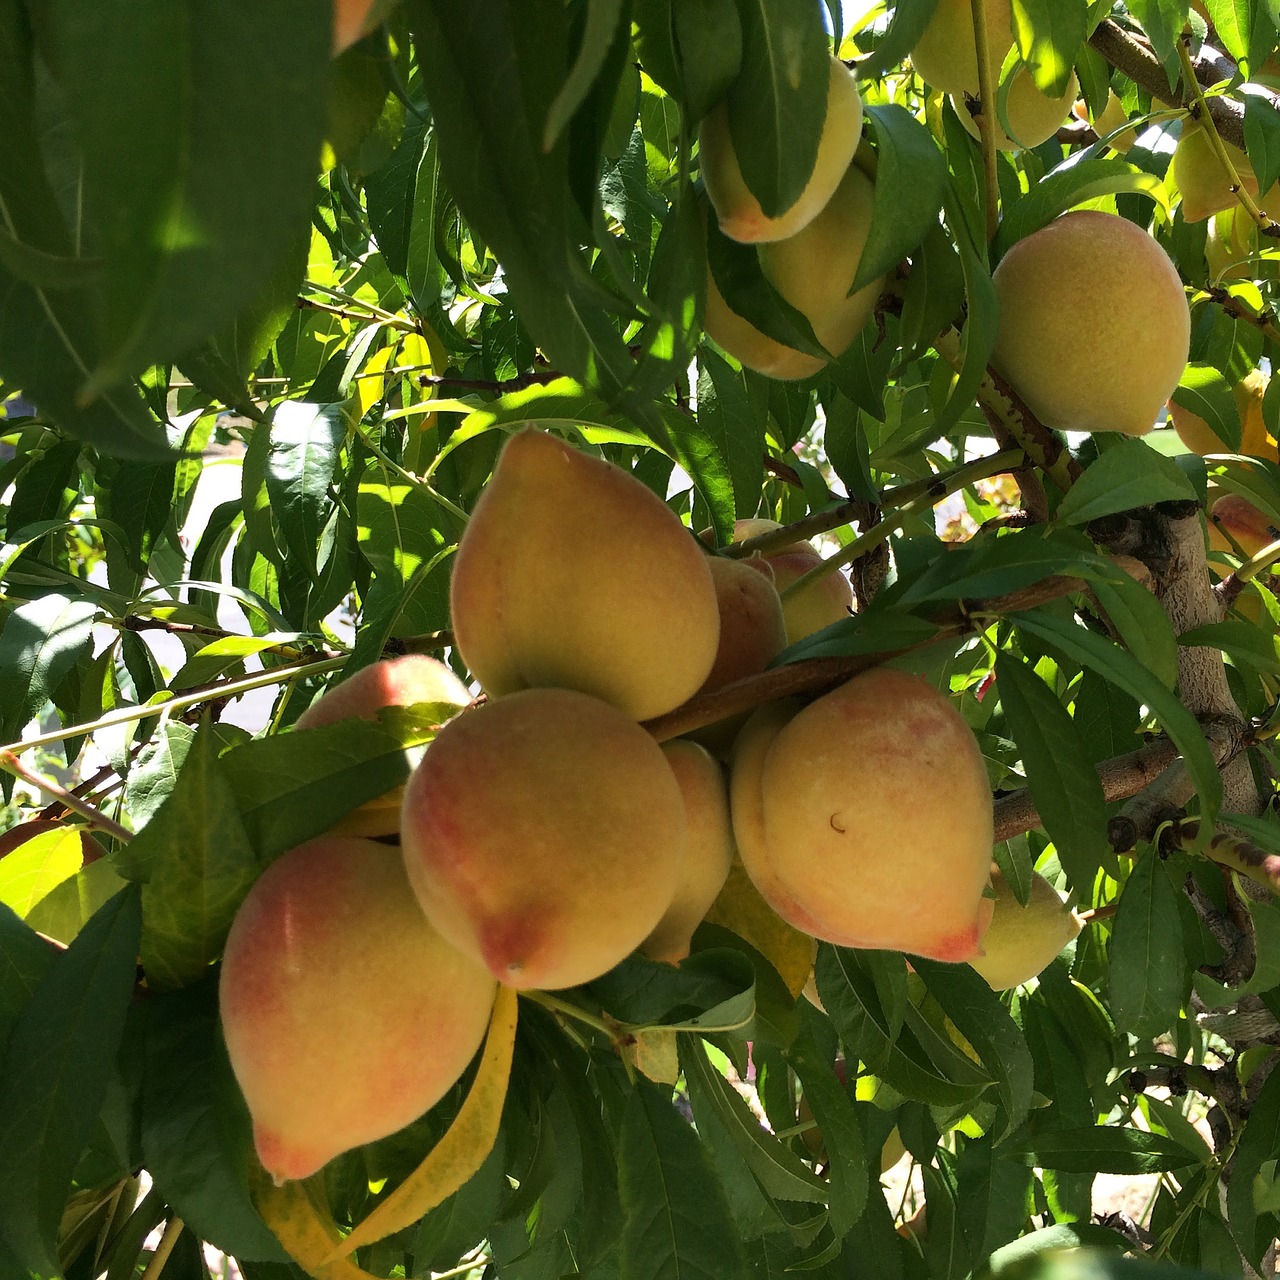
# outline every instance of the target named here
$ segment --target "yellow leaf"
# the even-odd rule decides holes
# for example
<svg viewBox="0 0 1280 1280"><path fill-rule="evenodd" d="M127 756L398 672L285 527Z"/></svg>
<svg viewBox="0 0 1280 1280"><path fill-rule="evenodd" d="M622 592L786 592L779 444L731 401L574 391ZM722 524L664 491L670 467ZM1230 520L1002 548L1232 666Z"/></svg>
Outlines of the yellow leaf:
<svg viewBox="0 0 1280 1280"><path fill-rule="evenodd" d="M367 360L356 382L359 410L359 417L363 418L370 409L386 395L386 372L390 359L395 352L395 346L389 345L378 350Z"/></svg>
<svg viewBox="0 0 1280 1280"><path fill-rule="evenodd" d="M310 1180L293 1181L277 1186L254 1158L250 1160L250 1191L260 1214L288 1254L315 1280L380 1280L343 1255L335 1255L334 1247L340 1238L340 1233L326 1206L322 1209L314 1200Z"/></svg>
<svg viewBox="0 0 1280 1280"><path fill-rule="evenodd" d="M421 1165L330 1253L333 1260L409 1226L465 1184L482 1164L496 1142L510 1074L517 1019L517 996L514 989L499 986L480 1066L470 1090L455 1120Z"/></svg>
<svg viewBox="0 0 1280 1280"><path fill-rule="evenodd" d="M675 1030L658 1027L639 1029L622 1049L623 1056L640 1072L655 1082L674 1086L679 1076L678 1054Z"/></svg>
<svg viewBox="0 0 1280 1280"><path fill-rule="evenodd" d="M49 893L80 870L83 860L82 842L79 829L71 826L62 826L32 836L0 860L0 900L23 918Z"/></svg>
<svg viewBox="0 0 1280 1280"><path fill-rule="evenodd" d="M778 972L794 998L799 995L812 971L816 944L810 936L796 929L780 918L762 897L739 862L735 862L725 885L706 917L707 921L732 931L766 957Z"/></svg>

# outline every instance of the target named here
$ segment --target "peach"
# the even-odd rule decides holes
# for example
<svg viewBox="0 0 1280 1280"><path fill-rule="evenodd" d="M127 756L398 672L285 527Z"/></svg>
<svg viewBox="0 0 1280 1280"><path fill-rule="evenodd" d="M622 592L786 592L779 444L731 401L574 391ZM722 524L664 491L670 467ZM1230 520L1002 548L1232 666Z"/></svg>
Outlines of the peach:
<svg viewBox="0 0 1280 1280"><path fill-rule="evenodd" d="M826 351L837 357L847 350L872 316L885 282L883 275L851 293L870 230L874 203L874 183L858 168L851 164L825 206L804 228L786 239L761 245L757 251L762 271L780 295L809 319L816 338Z"/></svg>
<svg viewBox="0 0 1280 1280"><path fill-rule="evenodd" d="M451 587L452 622L456 644L470 671L492 697L500 697L528 687L553 686L578 690L608 701L637 721L661 715L688 699L704 682L715 659L720 634L716 596L707 558L690 532L656 494L619 466L589 456L547 433L529 429L510 437L466 527L455 558Z"/></svg>
<svg viewBox="0 0 1280 1280"><path fill-rule="evenodd" d="M735 854L729 810L727 784L721 765L701 746L689 740L674 740L661 747L681 790L686 815L687 849L675 894L660 922L639 947L650 959L677 963L689 954L692 935L717 898L728 877Z"/></svg>
<svg viewBox="0 0 1280 1280"><path fill-rule="evenodd" d="M919 677L880 667L859 675L796 713L776 704L754 713L735 744L731 780L731 807L735 836L743 864L762 895L785 921L815 938L844 946L899 950L945 961L964 961L977 954L994 824L986 770L973 733L949 701Z"/></svg>
<svg viewBox="0 0 1280 1280"><path fill-rule="evenodd" d="M776 216L766 215L743 177L730 129L727 102L720 102L699 126L699 163L704 184L724 235L743 243L783 240L801 230L824 208L842 178L856 150L862 130L863 108L855 77L837 57L830 58L827 106L812 176L795 202Z"/></svg>
<svg viewBox="0 0 1280 1280"><path fill-rule="evenodd" d="M1257 554L1274 541L1280 540L1280 532L1271 524L1271 519L1254 504L1239 494L1231 493L1216 499L1211 509L1209 523L1209 543L1211 549L1236 554L1236 547L1231 544L1233 539L1245 556L1250 557Z"/></svg>
<svg viewBox="0 0 1280 1280"><path fill-rule="evenodd" d="M1119 215L1081 210L1067 213L1013 245L997 266L993 279L1001 310L992 363L1044 425L1060 430L1147 433L1179 381L1189 355L1190 315L1182 282L1167 254L1148 233Z"/></svg>
<svg viewBox="0 0 1280 1280"><path fill-rule="evenodd" d="M616 965L655 930L675 896L686 856L686 815L681 790L662 750L644 730L606 702L569 689L539 688L513 693L459 717L444 727L406 784L401 826L404 857L423 911L445 938L508 985L519 988L560 988L588 982Z"/></svg>
<svg viewBox="0 0 1280 1280"><path fill-rule="evenodd" d="M1208 134L1201 126L1188 119L1184 124L1172 161L1172 173L1181 197L1182 214L1186 222L1201 221L1218 212L1234 207L1238 202L1228 173L1215 152ZM1230 144L1223 143L1244 189L1256 199L1259 193L1256 177L1246 154Z"/></svg>
<svg viewBox="0 0 1280 1280"><path fill-rule="evenodd" d="M991 880L995 896L991 921L982 939L982 953L968 962L995 990L1004 990L1026 983L1043 971L1052 961L1081 931L1082 921L1075 911L1068 907L1056 889L1041 875L1033 873L1027 904L1019 903L1004 875L993 868Z"/></svg>
<svg viewBox="0 0 1280 1280"><path fill-rule="evenodd" d="M1241 427L1240 453L1275 461L1280 460L1276 439L1268 432L1263 416L1262 405L1268 382L1267 377L1255 368L1232 388ZM1169 416L1181 440L1191 451L1203 455L1233 452L1202 417L1170 399L1167 406Z"/></svg>
<svg viewBox="0 0 1280 1280"><path fill-rule="evenodd" d="M832 623L850 616L853 602L852 588L842 572L834 571L800 592L786 595L781 603L789 646ZM772 570L779 593L822 562L822 557L809 542L797 541L760 557ZM740 520L735 524L734 541L739 542L781 528L775 521L761 519ZM756 556L746 562L756 564Z"/></svg>
<svg viewBox="0 0 1280 1280"><path fill-rule="evenodd" d="M352 718L374 721L383 707L440 704L444 709L457 709L472 701L469 690L447 665L430 656L411 654L372 663L327 690L299 715L294 730L314 729ZM330 829L335 834L375 837L398 833L403 789L402 785L350 811Z"/></svg>
<svg viewBox="0 0 1280 1280"><path fill-rule="evenodd" d="M446 943L423 916L410 888L399 849L363 839L325 835L283 854L256 881L236 915L228 937L220 975L221 1014L229 1056L252 1116L255 1147L264 1168L279 1182L307 1177L339 1153L395 1132L431 1108L457 1081L483 1040L496 989L490 974Z"/></svg>
<svg viewBox="0 0 1280 1280"><path fill-rule="evenodd" d="M775 587L772 568L762 559L736 560L718 556L708 560L715 586L720 620L720 639L714 664L700 692L709 692L729 683L763 671L787 643L782 605Z"/></svg>
<svg viewBox="0 0 1280 1280"><path fill-rule="evenodd" d="M826 366L826 360L786 345L768 336L748 320L731 309L721 293L708 268L704 322L705 334L744 367L778 380L795 381L813 376Z"/></svg>

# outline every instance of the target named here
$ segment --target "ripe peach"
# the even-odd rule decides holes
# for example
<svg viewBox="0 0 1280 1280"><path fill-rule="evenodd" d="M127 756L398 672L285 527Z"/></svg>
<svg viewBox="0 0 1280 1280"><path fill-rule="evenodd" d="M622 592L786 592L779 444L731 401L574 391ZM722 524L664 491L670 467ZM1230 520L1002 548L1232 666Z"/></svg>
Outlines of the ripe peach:
<svg viewBox="0 0 1280 1280"><path fill-rule="evenodd" d="M993 276L1000 307L999 327L992 363L1042 422L1055 429L1087 432L1114 430L1136 435L1151 431L1159 411L1178 384L1190 350L1190 314L1181 279L1169 257L1150 235L1125 218L1104 212L1079 210L1064 214L1016 244L1004 255Z"/></svg>
<svg viewBox="0 0 1280 1280"><path fill-rule="evenodd" d="M737 560L715 556L708 560L715 586L720 619L720 639L714 664L700 692L709 692L729 683L763 671L787 643L782 605L775 586L771 567L763 559Z"/></svg>
<svg viewBox="0 0 1280 1280"><path fill-rule="evenodd" d="M639 947L651 959L676 963L688 956L692 936L723 888L735 855L729 811L727 784L721 765L702 747L692 741L674 740L661 747L679 786L684 801L687 830L687 848L674 898L656 927Z"/></svg>
<svg viewBox="0 0 1280 1280"><path fill-rule="evenodd" d="M451 587L452 622L457 647L476 679L495 698L537 685L570 688L604 699L639 721L670 711L699 689L715 661L719 631L717 603L707 558L673 512L657 495L619 466L589 456L547 433L526 429L510 437L467 525L455 558Z"/></svg>
<svg viewBox="0 0 1280 1280"><path fill-rule="evenodd" d="M652 933L674 898L686 854L686 816L681 790L661 749L643 729L606 702L568 689L540 688L517 692L462 715L444 727L406 784L401 832L408 873L426 915L448 940L511 987L551 989L586 983L613 967Z"/></svg>
<svg viewBox="0 0 1280 1280"><path fill-rule="evenodd" d="M830 58L827 107L813 173L796 202L776 216L766 216L742 175L729 125L727 103L721 102L708 114L699 127L699 160L703 181L724 235L746 243L780 240L795 234L817 215L827 203L855 153L862 130L863 106L854 76L838 58Z"/></svg>
<svg viewBox="0 0 1280 1280"><path fill-rule="evenodd" d="M1025 66L1014 73L1007 97L1005 112L1011 132L1006 132L1002 125L996 104L987 109L991 110L997 150L1009 151L1038 146L1050 138L1063 123L1080 88L1074 74L1070 78L1065 91L1057 97L1048 96L1038 88ZM960 122L971 135L980 139L980 127L962 94L953 94L951 100Z"/></svg>
<svg viewBox="0 0 1280 1280"><path fill-rule="evenodd" d="M376 0L334 0L333 54L339 54L365 35L376 25L376 20L372 18Z"/></svg>
<svg viewBox="0 0 1280 1280"><path fill-rule="evenodd" d="M838 945L899 950L947 961L964 961L977 954L992 841L992 808L986 770L972 732L949 701L920 678L884 667L857 676L793 715L776 703L753 714L735 745L730 786L734 831L742 862L764 898L787 921L812 936Z"/></svg>
<svg viewBox="0 0 1280 1280"><path fill-rule="evenodd" d="M496 988L488 973L445 942L423 916L410 888L399 849L367 840L325 835L285 853L264 872L239 908L228 938L220 976L221 1016L231 1062L253 1118L255 1146L264 1168L279 1182L306 1177L341 1152L400 1130L436 1103L459 1078L483 1040Z"/></svg>

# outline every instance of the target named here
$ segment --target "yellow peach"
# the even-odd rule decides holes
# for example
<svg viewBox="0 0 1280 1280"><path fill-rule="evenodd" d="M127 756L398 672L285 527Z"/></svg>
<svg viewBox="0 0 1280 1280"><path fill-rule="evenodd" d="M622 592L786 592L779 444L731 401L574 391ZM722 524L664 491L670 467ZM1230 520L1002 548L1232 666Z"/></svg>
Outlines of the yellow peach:
<svg viewBox="0 0 1280 1280"><path fill-rule="evenodd" d="M616 965L652 933L674 898L686 855L686 814L680 787L659 746L642 728L606 702L569 689L537 688L514 693L458 717L443 728L406 784L401 829L404 857L423 911L444 937L506 984L518 988L560 988L590 981Z"/></svg>
<svg viewBox="0 0 1280 1280"><path fill-rule="evenodd" d="M326 835L283 854L255 883L232 922L220 973L221 1015L229 1057L252 1116L255 1145L262 1165L278 1182L307 1177L339 1153L398 1131L434 1105L459 1078L483 1040L496 988L490 974L450 946L424 918L408 883L399 849L367 840Z"/></svg>

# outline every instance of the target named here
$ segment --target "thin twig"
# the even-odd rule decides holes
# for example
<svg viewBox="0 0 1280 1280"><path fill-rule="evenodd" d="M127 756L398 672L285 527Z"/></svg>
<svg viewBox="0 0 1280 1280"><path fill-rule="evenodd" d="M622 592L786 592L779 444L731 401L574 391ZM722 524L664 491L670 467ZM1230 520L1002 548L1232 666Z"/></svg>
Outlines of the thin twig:
<svg viewBox="0 0 1280 1280"><path fill-rule="evenodd" d="M140 1280L158 1280L167 1263L185 1224L180 1217L174 1215L169 1220Z"/></svg>
<svg viewBox="0 0 1280 1280"><path fill-rule="evenodd" d="M55 796L66 808L84 816L90 827L100 830L122 842L127 842L132 839L132 833L89 803L52 779L45 778L26 767L11 750L0 751L0 768L45 792Z"/></svg>

